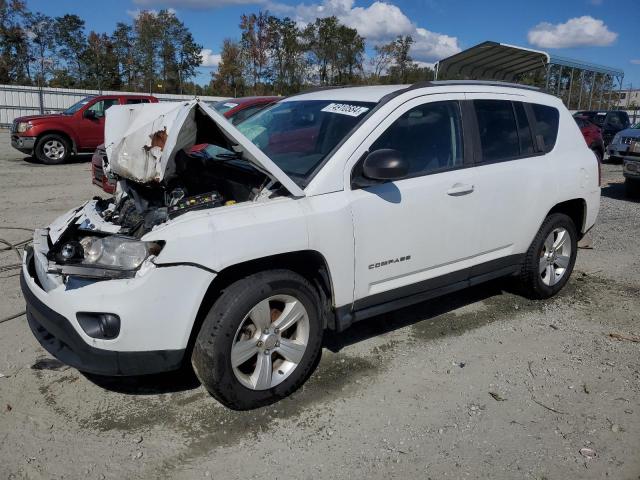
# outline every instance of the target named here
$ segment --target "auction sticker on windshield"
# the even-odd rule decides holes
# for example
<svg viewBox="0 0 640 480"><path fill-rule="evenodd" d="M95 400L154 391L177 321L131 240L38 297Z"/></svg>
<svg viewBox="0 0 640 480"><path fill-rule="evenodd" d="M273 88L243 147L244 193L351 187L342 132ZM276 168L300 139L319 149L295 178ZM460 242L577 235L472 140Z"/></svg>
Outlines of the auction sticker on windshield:
<svg viewBox="0 0 640 480"><path fill-rule="evenodd" d="M336 113L355 117L359 116L363 113L367 112L370 109L367 107L347 104L337 103L332 103L321 109L322 112Z"/></svg>

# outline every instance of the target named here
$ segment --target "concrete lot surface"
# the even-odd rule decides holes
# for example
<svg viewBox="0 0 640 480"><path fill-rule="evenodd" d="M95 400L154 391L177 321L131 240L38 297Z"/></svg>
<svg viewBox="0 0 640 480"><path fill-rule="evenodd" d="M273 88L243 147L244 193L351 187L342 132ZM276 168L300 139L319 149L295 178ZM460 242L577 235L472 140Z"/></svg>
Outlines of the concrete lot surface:
<svg viewBox="0 0 640 480"><path fill-rule="evenodd" d="M581 249L572 279L562 293L550 301L532 302L508 292L509 281L495 282L358 324L340 336L328 335L322 361L307 385L287 400L253 412L233 412L219 405L187 372L135 380L88 377L55 361L36 343L23 316L0 324L0 478L69 479L205 478L226 479L366 479L415 478L638 479L640 470L640 343L612 338L608 334L640 335L640 203L624 198L620 165L606 165L600 220L591 235L593 250ZM43 166L9 148L7 131L0 131L0 237L14 243L29 237L28 232L5 227L43 227L61 213L101 192L90 184L88 155L63 166ZM0 268L0 319L25 309L15 268ZM14 251L1 251L0 266L9 266L18 262Z"/></svg>

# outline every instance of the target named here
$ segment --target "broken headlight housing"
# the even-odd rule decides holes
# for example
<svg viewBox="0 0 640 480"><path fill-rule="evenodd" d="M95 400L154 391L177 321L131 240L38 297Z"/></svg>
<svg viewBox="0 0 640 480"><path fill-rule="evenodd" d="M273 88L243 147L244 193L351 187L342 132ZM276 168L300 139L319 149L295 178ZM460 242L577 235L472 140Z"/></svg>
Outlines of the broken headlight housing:
<svg viewBox="0 0 640 480"><path fill-rule="evenodd" d="M148 256L158 254L162 248L161 244L154 242L146 242L117 236L101 237L84 237L80 242L84 255L82 264L127 270L135 270L145 261Z"/></svg>

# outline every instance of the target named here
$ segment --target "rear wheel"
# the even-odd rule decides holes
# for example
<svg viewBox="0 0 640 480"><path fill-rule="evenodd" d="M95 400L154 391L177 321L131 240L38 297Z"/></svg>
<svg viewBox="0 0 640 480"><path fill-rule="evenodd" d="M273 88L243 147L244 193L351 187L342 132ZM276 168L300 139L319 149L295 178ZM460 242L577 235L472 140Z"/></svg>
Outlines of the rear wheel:
<svg viewBox="0 0 640 480"><path fill-rule="evenodd" d="M319 298L316 289L303 277L289 270L274 270L255 274L236 282L225 288L205 319L196 340L192 357L192 364L197 376L211 395L230 408L241 410L253 409L270 404L291 394L305 382L317 364L320 356L323 332Z"/></svg>
<svg viewBox="0 0 640 480"><path fill-rule="evenodd" d="M35 148L35 155L38 160L46 164L52 165L64 163L70 157L70 148L69 143L63 136L55 134L47 134L40 138Z"/></svg>
<svg viewBox="0 0 640 480"><path fill-rule="evenodd" d="M547 217L533 241L526 255L520 276L524 292L528 297L541 299L551 297L560 291L567 282L574 267L577 251L577 235L576 228L571 218L564 214L556 213Z"/></svg>

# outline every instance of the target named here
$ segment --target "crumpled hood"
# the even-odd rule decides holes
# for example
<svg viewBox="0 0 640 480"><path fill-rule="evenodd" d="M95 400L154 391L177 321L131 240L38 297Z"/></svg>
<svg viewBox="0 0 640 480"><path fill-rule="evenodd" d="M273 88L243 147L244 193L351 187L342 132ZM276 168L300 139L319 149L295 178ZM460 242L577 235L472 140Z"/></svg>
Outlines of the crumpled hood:
<svg viewBox="0 0 640 480"><path fill-rule="evenodd" d="M182 149L195 144L198 131L196 116L197 111L209 117L236 151L240 152L259 169L279 182L293 195L297 197L305 196L303 190L256 146L225 118L203 102L196 99L185 102L168 102L115 106L108 109L106 113L105 134L105 147L108 160L107 171L139 183L160 182L174 171L175 166L174 161L176 153Z"/></svg>

